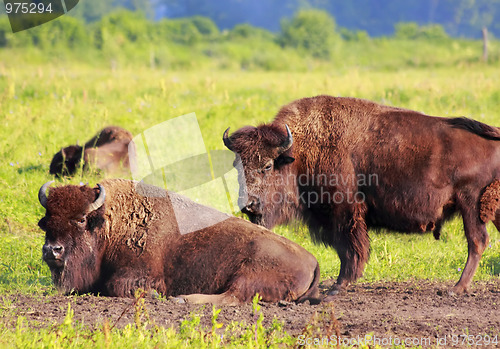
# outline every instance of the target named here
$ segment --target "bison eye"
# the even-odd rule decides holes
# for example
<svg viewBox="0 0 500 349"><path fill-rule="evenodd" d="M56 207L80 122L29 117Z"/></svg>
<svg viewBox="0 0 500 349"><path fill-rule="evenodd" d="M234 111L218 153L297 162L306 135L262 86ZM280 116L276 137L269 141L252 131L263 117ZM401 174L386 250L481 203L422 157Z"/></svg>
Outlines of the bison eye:
<svg viewBox="0 0 500 349"><path fill-rule="evenodd" d="M268 171L271 170L273 165L272 162L268 162L270 163L266 164L264 168L263 167L264 171Z"/></svg>
<svg viewBox="0 0 500 349"><path fill-rule="evenodd" d="M85 225L86 223L86 217L84 216L78 219L76 219L77 224L80 225Z"/></svg>

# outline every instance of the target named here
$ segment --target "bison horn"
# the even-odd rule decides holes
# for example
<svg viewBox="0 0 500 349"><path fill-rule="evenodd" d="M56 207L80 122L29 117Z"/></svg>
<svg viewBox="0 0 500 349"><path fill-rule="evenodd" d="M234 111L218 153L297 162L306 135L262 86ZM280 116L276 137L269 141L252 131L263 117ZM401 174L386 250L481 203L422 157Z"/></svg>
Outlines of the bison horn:
<svg viewBox="0 0 500 349"><path fill-rule="evenodd" d="M223 136L223 141L225 145L228 149L232 151L232 144L229 138L229 129L231 128L227 128L224 133Z"/></svg>
<svg viewBox="0 0 500 349"><path fill-rule="evenodd" d="M293 142L293 137L289 128L287 124L285 124L285 126L287 133L287 138L278 148L278 155L282 154L283 153L288 150L292 146Z"/></svg>
<svg viewBox="0 0 500 349"><path fill-rule="evenodd" d="M55 181L49 181L44 184L43 184L39 190L38 194L38 198L40 202L41 205L45 208L46 208L47 202L47 197L46 192L47 188Z"/></svg>
<svg viewBox="0 0 500 349"><path fill-rule="evenodd" d="M98 187L100 191L100 193L97 199L91 204L89 206L87 213L89 213L98 209L104 204L105 200L106 194L105 190L103 186L99 184L97 184Z"/></svg>

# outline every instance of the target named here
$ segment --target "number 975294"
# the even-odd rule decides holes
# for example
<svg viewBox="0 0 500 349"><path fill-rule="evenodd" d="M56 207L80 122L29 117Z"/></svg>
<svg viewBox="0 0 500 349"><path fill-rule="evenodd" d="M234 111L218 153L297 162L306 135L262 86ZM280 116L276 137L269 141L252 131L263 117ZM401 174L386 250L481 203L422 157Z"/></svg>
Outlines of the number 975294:
<svg viewBox="0 0 500 349"><path fill-rule="evenodd" d="M498 336L480 335L467 335L463 334L461 335L452 335L451 337L452 345L455 346L459 345L462 346L466 345L471 346L491 346L489 345L498 346Z"/></svg>
<svg viewBox="0 0 500 349"><path fill-rule="evenodd" d="M29 13L34 14L51 13L53 12L51 3L46 4L42 3L20 2L5 2L5 9L7 14L27 14Z"/></svg>

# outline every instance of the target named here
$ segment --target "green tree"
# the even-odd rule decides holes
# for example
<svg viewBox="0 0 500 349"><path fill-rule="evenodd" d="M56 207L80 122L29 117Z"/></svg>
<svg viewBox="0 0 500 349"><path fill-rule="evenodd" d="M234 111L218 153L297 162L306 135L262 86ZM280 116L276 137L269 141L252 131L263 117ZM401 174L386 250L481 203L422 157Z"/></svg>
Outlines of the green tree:
<svg viewBox="0 0 500 349"><path fill-rule="evenodd" d="M85 47L89 44L89 37L82 21L68 16L63 16L55 20L51 21L40 26L32 29L28 32L32 35L35 45L45 48L49 48L57 46L67 47L71 49Z"/></svg>
<svg viewBox="0 0 500 349"><path fill-rule="evenodd" d="M395 25L395 37L399 39L412 40L419 39L436 40L440 40L447 39L450 38L442 26L437 24L432 24L421 26L414 22L400 22Z"/></svg>
<svg viewBox="0 0 500 349"><path fill-rule="evenodd" d="M283 46L287 46L302 49L308 52L312 55L316 57L325 59L330 58L331 54L340 38L335 29L335 21L327 12L319 10L312 9L310 10L301 10L290 20L284 19L281 23L281 28L282 32L279 41Z"/></svg>
<svg viewBox="0 0 500 349"><path fill-rule="evenodd" d="M346 28L340 28L339 32L343 40L348 41L356 41L365 42L370 40L370 38L367 32L363 30L350 30Z"/></svg>
<svg viewBox="0 0 500 349"><path fill-rule="evenodd" d="M155 23L154 28L154 37L158 40L167 40L183 44L192 44L204 40L211 40L217 38L219 34L219 30L213 21L207 17L197 16L174 19L163 19Z"/></svg>
<svg viewBox="0 0 500 349"><path fill-rule="evenodd" d="M246 39L251 38L260 39L264 41L271 41L275 39L275 35L269 31L261 28L255 27L247 23L239 24L234 27L229 33L229 38L234 39L239 39L243 38Z"/></svg>
<svg viewBox="0 0 500 349"><path fill-rule="evenodd" d="M201 40L203 36L199 31L196 25L188 18L181 18L179 19L162 19L156 23L156 32L155 36L159 38L159 40L165 40L172 41L177 43L186 44L193 44Z"/></svg>
<svg viewBox="0 0 500 349"><path fill-rule="evenodd" d="M199 16L195 16L190 18L191 21L197 29L200 34L207 37L215 37L219 34L219 30L216 25L210 18L206 17Z"/></svg>
<svg viewBox="0 0 500 349"><path fill-rule="evenodd" d="M152 27L153 29L154 24L146 18L142 12L134 12L122 9L114 12L104 17L95 25L94 38L94 44L97 48L102 49L108 46L117 47L128 42L141 43L145 43L152 40L153 32Z"/></svg>

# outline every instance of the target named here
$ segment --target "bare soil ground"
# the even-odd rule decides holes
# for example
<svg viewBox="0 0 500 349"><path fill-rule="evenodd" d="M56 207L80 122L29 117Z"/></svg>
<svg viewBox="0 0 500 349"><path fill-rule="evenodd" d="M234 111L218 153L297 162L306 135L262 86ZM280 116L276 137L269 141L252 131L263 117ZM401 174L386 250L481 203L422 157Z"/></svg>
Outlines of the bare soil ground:
<svg viewBox="0 0 500 349"><path fill-rule="evenodd" d="M265 318L264 322L267 327L275 317L283 323L286 331L290 334L296 336L306 333L305 329L308 324L313 325L315 336L330 336L332 332L326 328L337 326L341 338L363 338L370 333L381 339L429 338L434 347L438 340L447 336L447 347L452 347L451 342L452 336L475 335L475 345L480 341L485 345L482 335L497 336L500 344L500 280L475 283L470 293L462 296L451 296L446 292L452 284L417 280L408 282L397 283L393 282L361 283L350 286L348 290L338 296L332 307L322 304L316 305L287 303L283 302L271 304L261 303L261 309ZM106 318L112 326L122 327L134 321L134 299L97 297L93 296L37 296L9 296L11 312L3 312L12 319L2 319L15 325L15 318L19 315L25 316L32 326L48 326L63 322L69 302L75 314L74 319L89 327L100 327ZM146 298L146 308L150 318L157 326L176 326L192 312L202 315L202 325L210 326L212 307L188 304L178 304L170 300ZM223 307L218 320L226 325L232 321L254 323L251 304L234 307ZM322 284L323 292L331 285L332 281L326 281ZM317 315L327 312L329 320ZM333 310L335 317L329 317Z"/></svg>

